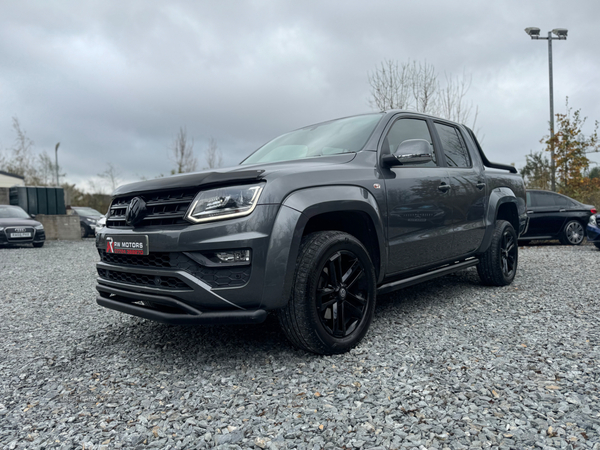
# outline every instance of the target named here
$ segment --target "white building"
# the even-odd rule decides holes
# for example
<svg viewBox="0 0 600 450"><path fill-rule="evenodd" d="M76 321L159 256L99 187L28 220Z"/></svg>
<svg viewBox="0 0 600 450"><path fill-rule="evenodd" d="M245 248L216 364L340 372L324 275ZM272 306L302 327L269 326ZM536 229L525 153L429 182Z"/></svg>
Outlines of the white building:
<svg viewBox="0 0 600 450"><path fill-rule="evenodd" d="M14 186L25 186L24 177L15 174L7 173L9 172L0 171L0 188L8 188Z"/></svg>

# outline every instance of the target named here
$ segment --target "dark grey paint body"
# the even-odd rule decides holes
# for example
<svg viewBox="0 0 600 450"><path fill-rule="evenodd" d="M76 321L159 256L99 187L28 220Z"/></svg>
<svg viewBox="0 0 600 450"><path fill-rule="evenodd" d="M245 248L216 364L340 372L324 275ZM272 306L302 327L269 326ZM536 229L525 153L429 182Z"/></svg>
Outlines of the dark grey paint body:
<svg viewBox="0 0 600 450"><path fill-rule="evenodd" d="M302 237L308 223L323 214L348 211L359 212L369 219L379 260L376 270L379 285L452 262L476 256L487 249L498 212L504 203L513 206L517 232L524 232L527 221L524 186L520 176L506 173L491 173L485 169L477 143L472 141L468 129L460 126L473 161L473 168L395 166L387 169L381 162L381 141L392 122L399 117L417 117L430 121L439 120L426 116L394 111L385 114L361 152L271 164L245 166L137 183L117 188L114 197L152 191L194 186L199 187L264 182L265 186L255 210L247 217L198 224L124 229L120 228L104 228L97 235L98 248L105 248L107 235L138 233L148 235L150 252L186 252L248 248L252 250L251 276L247 284L236 288L211 288L201 284L191 292L185 294L152 287L140 287L135 290L151 296L170 297L200 310L219 311L229 314L232 322L239 321L239 315L253 311L278 309L285 305L291 292L296 261ZM131 289L125 284L99 279L99 286L106 291ZM168 318L155 316L131 305L121 311L167 322ZM175 271L171 275L189 280L189 275ZM120 309L99 297L98 302L108 307ZM131 268L138 273L155 270ZM174 318L171 323L189 323ZM440 190L442 183L451 187ZM433 146L440 146L435 137Z"/></svg>

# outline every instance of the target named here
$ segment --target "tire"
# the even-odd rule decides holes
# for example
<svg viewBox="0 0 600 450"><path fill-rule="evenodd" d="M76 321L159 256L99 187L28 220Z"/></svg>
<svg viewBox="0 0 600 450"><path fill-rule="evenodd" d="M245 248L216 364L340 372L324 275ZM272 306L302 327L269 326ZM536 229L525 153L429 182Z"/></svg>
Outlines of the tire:
<svg viewBox="0 0 600 450"><path fill-rule="evenodd" d="M44 242L34 243L36 242L32 243L33 247L38 248L42 247L44 244Z"/></svg>
<svg viewBox="0 0 600 450"><path fill-rule="evenodd" d="M80 225L81 235L82 240L83 238L87 237L87 232L84 226L82 225Z"/></svg>
<svg viewBox="0 0 600 450"><path fill-rule="evenodd" d="M518 254L517 235L513 227L509 222L499 219L496 223L490 246L480 258L477 268L479 276L483 284L491 286L505 286L511 284L515 276L518 264Z"/></svg>
<svg viewBox="0 0 600 450"><path fill-rule="evenodd" d="M594 243L594 244L596 247L597 248L600 250L600 243Z"/></svg>
<svg viewBox="0 0 600 450"><path fill-rule="evenodd" d="M585 235L584 227L579 221L575 220L570 220L565 226L559 238L560 242L564 245L579 245L583 242Z"/></svg>
<svg viewBox="0 0 600 450"><path fill-rule="evenodd" d="M358 344L364 337L372 321L376 299L376 280L374 268L368 253L360 241L351 235L337 231L325 231L311 234L303 238L297 261L292 292L287 305L277 313L281 327L288 339L297 347L314 353L327 355L344 353Z"/></svg>

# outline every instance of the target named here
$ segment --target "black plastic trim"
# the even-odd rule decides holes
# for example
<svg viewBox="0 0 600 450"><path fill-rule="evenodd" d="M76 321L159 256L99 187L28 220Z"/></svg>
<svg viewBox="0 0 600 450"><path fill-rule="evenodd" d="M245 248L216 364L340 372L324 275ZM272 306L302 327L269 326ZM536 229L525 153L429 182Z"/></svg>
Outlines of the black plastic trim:
<svg viewBox="0 0 600 450"><path fill-rule="evenodd" d="M472 259L457 263L414 276L400 280L385 284L379 287L377 291L377 295L386 294L396 290L414 285L422 282L427 281L470 267L477 265L479 261L477 258Z"/></svg>

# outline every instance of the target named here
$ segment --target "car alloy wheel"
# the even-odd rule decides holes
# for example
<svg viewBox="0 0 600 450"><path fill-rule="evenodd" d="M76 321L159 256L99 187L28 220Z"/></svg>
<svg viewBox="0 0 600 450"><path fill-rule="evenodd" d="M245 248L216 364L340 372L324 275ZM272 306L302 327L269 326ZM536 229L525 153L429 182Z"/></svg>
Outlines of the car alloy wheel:
<svg viewBox="0 0 600 450"><path fill-rule="evenodd" d="M566 242L570 245L579 245L583 242L584 236L584 231L583 227L580 222L574 220L567 223L565 227L564 233Z"/></svg>
<svg viewBox="0 0 600 450"><path fill-rule="evenodd" d="M338 339L351 335L363 319L367 311L367 298L368 294L365 280L366 276L364 266L355 254L348 251L337 251L323 265L316 290L316 302L317 312L321 323L327 332Z"/></svg>
<svg viewBox="0 0 600 450"><path fill-rule="evenodd" d="M518 250L517 248L517 244L514 238L514 233L507 229L506 229L502 236L501 249L500 247L502 266L502 271L504 276L508 279L514 276L514 272L516 268L517 254Z"/></svg>

